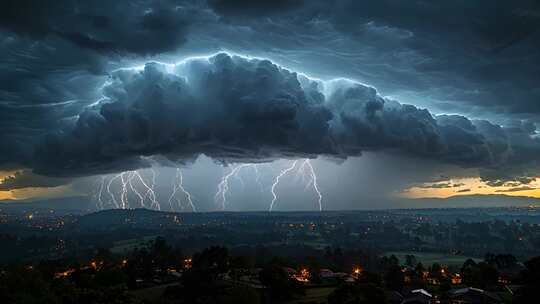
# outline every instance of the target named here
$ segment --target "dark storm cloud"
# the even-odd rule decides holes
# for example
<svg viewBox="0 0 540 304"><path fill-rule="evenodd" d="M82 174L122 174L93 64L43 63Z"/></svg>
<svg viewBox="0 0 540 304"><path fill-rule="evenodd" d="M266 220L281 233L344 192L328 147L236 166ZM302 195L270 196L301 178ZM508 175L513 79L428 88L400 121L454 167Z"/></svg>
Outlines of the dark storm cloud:
<svg viewBox="0 0 540 304"><path fill-rule="evenodd" d="M397 50L408 50L422 58L421 62L411 62L406 65L411 68L410 74L421 82L411 83L408 88L426 92L432 91L439 100L451 100L452 104L447 104L447 110L461 110L458 104L471 104L475 107L486 108L493 112L531 113L540 114L540 109L537 101L540 97L537 83L533 80L540 70L540 18L534 13L540 12L538 1L401 1L388 0L375 2L361 1L342 1L329 16L332 23L341 31L360 39L369 37L370 31L358 26L361 21L372 22L388 32L408 31L412 34L404 41L398 45ZM390 52L397 48L388 43L377 43L378 48Z"/></svg>
<svg viewBox="0 0 540 304"><path fill-rule="evenodd" d="M322 104L323 100L320 92L312 97L305 94L295 74L280 68L268 61L250 60L221 54L206 60L194 60L176 67L176 71L166 72L167 67L156 63L147 64L143 71L121 70L114 72L110 82L102 91L108 100L95 109L89 109L81 114L73 130L65 135L49 137L37 153L37 169L50 174L85 174L88 170L98 172L105 169L118 170L125 166L124 159L132 161L135 166L141 155L163 154L182 161L192 159L201 153L222 161L238 160L243 161L269 160L281 157L313 156L326 153L338 154L328 136L328 122L332 115Z"/></svg>
<svg viewBox="0 0 540 304"><path fill-rule="evenodd" d="M268 161L280 158L312 157L320 155L342 158L358 155L363 151L392 150L422 158L429 158L462 166L494 168L501 166L515 153L523 153L520 146L512 146L505 130L486 121L472 121L462 116L454 115L433 116L429 111L383 98L374 88L344 79L316 81L282 68L267 60L248 59L223 53L207 58L189 60L174 66L151 63L146 64L142 70L122 69L113 73L107 85L103 89L105 100L81 113L73 129L47 137L37 150L34 168L38 173L71 176L125 170L147 165L146 156L164 155L173 160L185 162L204 154L221 162L249 162ZM538 149L539 145L528 135L520 139L531 144L533 149Z"/></svg>
<svg viewBox="0 0 540 304"><path fill-rule="evenodd" d="M238 16L216 8L216 12L225 17L226 22L247 26L258 34L258 45L267 45L277 52L282 51L285 58L295 56L294 60L319 62L323 58L319 68L334 75L352 75L373 85L383 92L394 95L409 95L409 101L433 108L438 112L467 113L488 118L497 115L531 116L538 124L540 112L539 102L540 91L535 80L540 71L540 4L535 0L516 1L494 0L452 1L398 1L394 0L372 1L339 0L335 1L306 1L267 18L256 18L265 9L251 10L241 10L233 5L225 7L230 11L237 12ZM250 47L257 49L257 44Z"/></svg>
<svg viewBox="0 0 540 304"><path fill-rule="evenodd" d="M167 1L83 1L69 0L53 1L7 0L0 5L0 168L31 168L35 165L48 174L68 175L136 168L149 164L142 156L161 154L185 162L201 151L221 160L258 160L284 157L327 155L342 157L366 151L388 150L468 167L479 167L482 179L495 183L518 182L538 175L539 140L536 129L540 120L540 91L536 79L540 72L540 8L536 1L360 1L350 0L328 1ZM243 64L236 63L234 75L215 71L213 80L198 80L203 88L194 88L192 82L183 83L179 76L159 71L159 65L150 66L138 79L120 79L122 72L114 72L104 92L108 99L101 106L88 109L89 105L102 97L100 87L109 73L116 68L154 59L170 62L191 54L216 52L223 49L271 58L294 70L305 71L325 79L341 76L360 80L378 89L343 81L326 82L324 86L333 88L322 92L319 84L264 64L255 71L242 71ZM60 133L49 138L39 151L35 151L36 141L50 131ZM261 85L244 78L270 81ZM141 85L141 97L136 94L135 82ZM219 105L203 110L201 104ZM433 113L452 113L461 115L437 115ZM220 100L217 94L229 94ZM237 83L233 91L229 83ZM261 104L253 100L269 101Z"/></svg>
<svg viewBox="0 0 540 304"><path fill-rule="evenodd" d="M175 5L175 1L80 1L66 0L49 2L34 0L9 0L2 4L2 9L0 15L0 26L19 35L28 36L37 39L44 39L51 36L55 36L70 42L82 48L101 52L130 53L141 55L154 54L173 50L182 45L185 41L186 30L196 13L184 7Z"/></svg>
<svg viewBox="0 0 540 304"><path fill-rule="evenodd" d="M67 42L56 39L45 41L35 41L6 34L2 37L0 32L0 66L2 70L0 74L0 132L1 136L0 153L0 169L7 166L28 165L28 156L33 154L32 148L38 138L51 130L60 128L69 122L70 118L78 114L84 105L95 101L98 96L95 91L95 87L102 81L97 73L102 65L102 59L89 52L79 49Z"/></svg>
<svg viewBox="0 0 540 304"><path fill-rule="evenodd" d="M285 0L263 1L239 0L209 0L207 4L218 13L225 16L246 17L257 17L280 14L283 14L289 11L293 11L303 6L305 0Z"/></svg>
<svg viewBox="0 0 540 304"><path fill-rule="evenodd" d="M0 169L28 167L36 141L44 134L71 124L83 108L100 97L96 89L110 70L125 60L174 50L183 45L187 28L202 13L192 10L191 5L168 1L83 1L67 0L55 1L2 1L0 12L0 130L1 137L0 154Z"/></svg>

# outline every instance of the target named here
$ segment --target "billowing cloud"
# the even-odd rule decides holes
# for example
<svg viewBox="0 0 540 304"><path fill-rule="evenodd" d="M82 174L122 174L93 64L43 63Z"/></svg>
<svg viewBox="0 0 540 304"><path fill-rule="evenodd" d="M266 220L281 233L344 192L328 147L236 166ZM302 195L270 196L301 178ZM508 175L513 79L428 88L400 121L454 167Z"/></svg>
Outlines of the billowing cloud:
<svg viewBox="0 0 540 304"><path fill-rule="evenodd" d="M534 179L540 173L538 129L540 125L539 88L536 80L540 65L539 41L540 9L537 1L474 0L454 3L382 0L377 2L348 0L326 1L283 0L275 1L189 1L185 0L87 1L58 0L52 3L30 0L2 1L0 14L0 170L36 169L47 174L71 176L136 168L150 164L146 156L162 155L169 159L187 162L199 153L207 153L219 161L263 161L275 158L326 155L340 158L366 151L387 151L393 155L411 157L426 170L446 176L445 181L460 175L479 177L488 185L514 183L518 187ZM234 74L228 78L213 65L209 67L215 80L202 81L204 88L192 88L193 80L179 85L183 93L171 93L164 79L174 84L176 78L188 80L203 72L170 70L170 66L153 65L163 80L150 79L150 72L116 69L154 60L168 62L198 54L212 54L223 50L267 58L284 66L325 79L317 82L282 70L235 62ZM271 87L283 92L283 96L264 94L245 78L267 77L276 83ZM243 98L235 103L208 97L211 93ZM443 172L437 167L444 163L470 168ZM424 174L409 183L418 184L440 180ZM378 162L380 173L394 172L388 168L397 165ZM256 68L267 73L264 77L253 71L242 76L237 71ZM366 83L375 88L345 80L328 80L336 77L345 77ZM36 149L43 134L56 132ZM153 93L169 95L147 98L152 94L149 83L156 85ZM149 114L148 107L168 115ZM417 170L407 170L402 175L415 175ZM219 83L220 79L233 83L234 87ZM269 126L275 118L276 128L268 132ZM251 98L271 103L245 102ZM141 84L140 98L134 87ZM111 81L101 88L110 73ZM107 98L92 106L102 95ZM162 104L148 100L168 100ZM117 96L124 91L126 99Z"/></svg>
<svg viewBox="0 0 540 304"><path fill-rule="evenodd" d="M82 112L72 128L47 137L37 149L34 169L42 174L74 176L132 169L148 165L148 156L161 155L173 161L188 162L202 153L220 162L260 162L283 158L326 156L341 158L358 155L363 151L389 150L418 157L429 158L466 167L496 168L505 164L512 155L522 153L523 146L513 146L505 129L485 121L473 121L458 115L433 116L429 111L382 97L373 87L344 79L327 81L315 80L280 67L267 60L248 58L221 53L207 58L195 58L173 65L150 63L139 69L121 69L114 72L103 89L104 98L98 103ZM538 150L537 141L526 134L520 139Z"/></svg>

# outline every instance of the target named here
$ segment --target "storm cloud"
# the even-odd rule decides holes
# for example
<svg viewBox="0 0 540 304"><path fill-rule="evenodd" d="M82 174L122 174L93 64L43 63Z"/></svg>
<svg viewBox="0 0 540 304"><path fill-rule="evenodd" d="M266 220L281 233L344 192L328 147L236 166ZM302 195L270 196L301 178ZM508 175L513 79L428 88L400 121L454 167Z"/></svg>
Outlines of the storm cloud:
<svg viewBox="0 0 540 304"><path fill-rule="evenodd" d="M184 6L175 5L174 1L77 1L65 0L49 2L30 0L10 0L3 2L0 17L0 26L19 34L37 39L45 39L52 36L62 39L84 49L121 54L149 55L174 50L185 42L186 29L193 21L192 17L197 13Z"/></svg>
<svg viewBox="0 0 540 304"><path fill-rule="evenodd" d="M479 176L489 185L515 183L516 188L533 180L540 173L539 156L540 90L536 79L540 72L540 7L537 1L476 0L472 1L308 1L296 0L262 1L179 0L89 1L63 0L48 2L33 0L7 1L0 4L0 170L24 170L49 175L67 177L135 169L163 161L189 163L202 153L219 162L263 162L281 158L313 157L320 156L341 159L368 151L381 151L412 158L435 170L434 162L479 169ZM189 61L177 66L152 62L175 62L180 58L223 52L230 53ZM11 186L48 183L16 176L24 182L10 181ZM268 59L249 59L227 55L236 53ZM321 79L309 78L295 70ZM125 68L142 65L138 70Z"/></svg>
<svg viewBox="0 0 540 304"><path fill-rule="evenodd" d="M411 156L433 159L466 167L496 168L504 165L515 154L523 153L523 145L514 145L507 135L507 130L483 120L475 121L459 115L432 115L429 111L382 97L374 88L347 79L315 80L280 67L268 60L248 58L221 53L207 58L195 58L173 65L151 62L141 68L121 69L114 72L102 89L103 99L81 113L71 129L47 137L36 150L34 168L40 174L71 176L129 170L149 165L149 156L160 155L176 162L186 163L203 154L219 162L263 162L283 158L299 158L323 156L342 158L359 155L364 151L392 150ZM520 139L532 149L539 149L538 142L527 135Z"/></svg>

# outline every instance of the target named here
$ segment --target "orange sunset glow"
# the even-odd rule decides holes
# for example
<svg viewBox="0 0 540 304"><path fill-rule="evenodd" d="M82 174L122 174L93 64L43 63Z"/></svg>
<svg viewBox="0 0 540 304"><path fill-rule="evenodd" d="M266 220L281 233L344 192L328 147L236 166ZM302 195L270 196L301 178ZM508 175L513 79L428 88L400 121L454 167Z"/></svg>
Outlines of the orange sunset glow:
<svg viewBox="0 0 540 304"><path fill-rule="evenodd" d="M409 188L402 192L403 196L410 198L445 198L460 195L490 195L495 194L513 196L524 196L540 198L540 179L537 178L528 184L493 186L488 185L478 177L472 178L458 178L436 183L426 183L422 185Z"/></svg>

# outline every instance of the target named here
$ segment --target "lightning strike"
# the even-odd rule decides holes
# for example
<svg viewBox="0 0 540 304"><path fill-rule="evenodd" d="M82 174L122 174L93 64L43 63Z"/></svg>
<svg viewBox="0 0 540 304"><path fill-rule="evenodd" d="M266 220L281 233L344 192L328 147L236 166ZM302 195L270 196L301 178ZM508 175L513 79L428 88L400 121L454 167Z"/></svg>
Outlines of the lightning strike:
<svg viewBox="0 0 540 304"><path fill-rule="evenodd" d="M221 210L225 210L226 206L227 198L227 194L229 190L229 179L233 176L237 175L238 171L245 167L247 167L252 165L254 164L241 164L231 169L231 172L223 176L221 181L218 185L218 190L215 195L215 201L221 206Z"/></svg>
<svg viewBox="0 0 540 304"><path fill-rule="evenodd" d="M94 196L94 198L96 202L96 206L97 210L102 210L104 209L103 194L103 190L104 192L106 178L103 176L102 175L101 180L97 193Z"/></svg>
<svg viewBox="0 0 540 304"><path fill-rule="evenodd" d="M120 173L109 178L106 176L102 176L98 188L94 197L96 201L96 207L101 210L110 207L118 209L123 209L137 207L147 208L160 210L160 205L154 190L155 184L155 173L152 168L152 182L149 184L139 171L129 171ZM139 204L132 204L129 199L135 197L137 198ZM109 200L104 200L105 191L107 192Z"/></svg>
<svg viewBox="0 0 540 304"><path fill-rule="evenodd" d="M175 179L173 183L173 190L171 195L169 198L169 203L171 207L171 210L173 210L173 200L175 200L179 207L181 211L182 207L182 200L179 198L174 196L180 191L185 195L187 203L188 203L192 211L195 212L197 211L195 206L192 200L192 196L190 192L187 191L183 185L183 175L179 167L176 170L176 174Z"/></svg>
<svg viewBox="0 0 540 304"><path fill-rule="evenodd" d="M317 176L313 167L309 159L305 159L307 160L304 160L303 165L304 165L308 168L309 172L308 172L311 178L309 184L308 182L308 186L312 185L315 192L317 193L318 197L318 205L319 211L322 211L322 200L323 198L318 186L317 180Z"/></svg>
<svg viewBox="0 0 540 304"><path fill-rule="evenodd" d="M108 184L107 185L107 191L111 199L110 203L111 202L115 208L120 208L120 206L117 201L113 192L111 189L111 186L114 180L120 178L120 175L116 175L110 179Z"/></svg>
<svg viewBox="0 0 540 304"><path fill-rule="evenodd" d="M129 207L128 201L129 203L128 196L127 181L125 177L126 172L122 172L120 175L121 185L121 196L120 194L121 208L123 209L127 209L128 205Z"/></svg>
<svg viewBox="0 0 540 304"><path fill-rule="evenodd" d="M281 171L275 178L271 188L271 192L273 197L270 205L269 212L273 211L274 205L277 199L277 195L275 191L275 189L279 183L280 179L285 175L291 171L296 167L298 161L296 160L295 160L290 167L287 168Z"/></svg>
<svg viewBox="0 0 540 304"><path fill-rule="evenodd" d="M316 194L318 198L317 202L319 211L322 211L322 203L323 197L320 191L317 180L317 176L313 167L311 163L310 159L304 159L298 168L296 172L296 179L301 178L302 182L306 184L303 190L306 190L311 187L312 187ZM276 188L279 183L281 178L287 174L295 169L298 162L296 159L291 166L281 171L276 177L272 185L271 192L273 198L270 205L269 211L273 211L273 209L278 197L276 193Z"/></svg>
<svg viewBox="0 0 540 304"><path fill-rule="evenodd" d="M133 193L139 198L140 204L141 207L146 208L144 201L144 198L134 186L132 181L136 175L140 176L137 171L133 171L129 173L128 178L128 184Z"/></svg>
<svg viewBox="0 0 540 304"><path fill-rule="evenodd" d="M152 170L151 168L152 176L151 181L153 182L149 185L148 184L138 171L133 171L133 175L138 178L141 184L146 190L145 194L146 195L142 196L141 205L146 208L146 206L144 203L147 197L150 200L151 204L150 203L150 208L158 210L161 210L161 208L154 190L155 186L155 183L156 173L153 168Z"/></svg>

